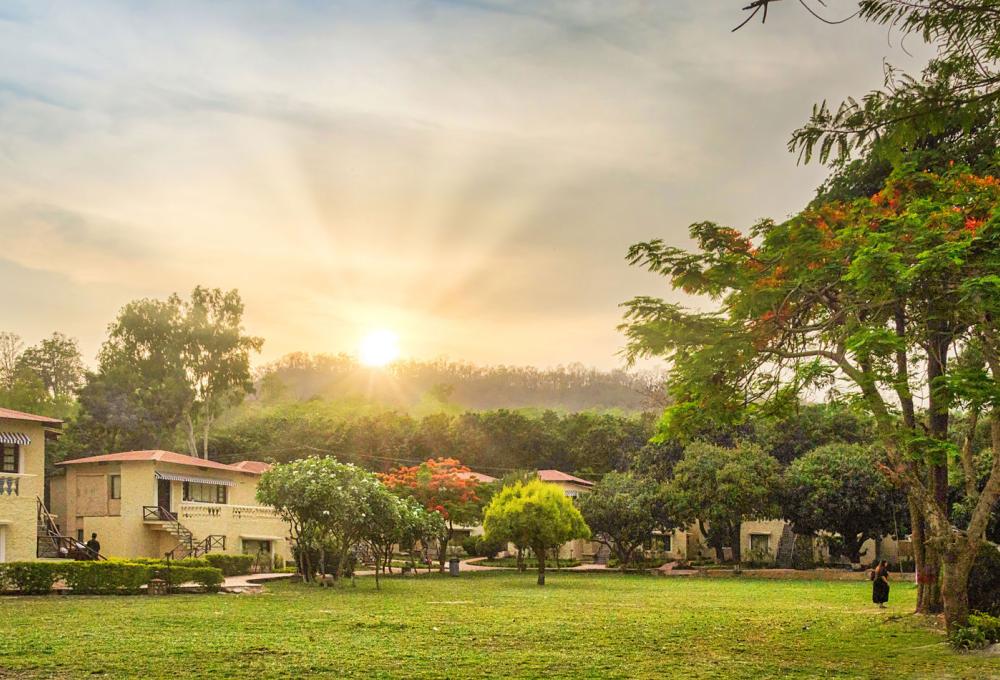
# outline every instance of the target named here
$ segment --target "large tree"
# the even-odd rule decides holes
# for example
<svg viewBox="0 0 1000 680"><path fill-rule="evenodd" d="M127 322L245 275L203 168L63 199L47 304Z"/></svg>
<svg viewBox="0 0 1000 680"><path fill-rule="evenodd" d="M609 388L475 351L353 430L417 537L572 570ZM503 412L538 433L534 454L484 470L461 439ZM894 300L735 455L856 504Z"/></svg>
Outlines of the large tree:
<svg viewBox="0 0 1000 680"><path fill-rule="evenodd" d="M559 486L536 480L526 483L518 482L502 489L493 498L485 509L483 523L486 539L530 546L538 562L537 585L545 585L546 556L550 550L557 549L566 542L578 538L590 538L590 531L579 511Z"/></svg>
<svg viewBox="0 0 1000 680"><path fill-rule="evenodd" d="M30 371L38 377L53 400L67 400L72 398L83 382L84 372L82 358L77 341L59 332L55 332L49 337L23 351L17 360L16 369Z"/></svg>
<svg viewBox="0 0 1000 680"><path fill-rule="evenodd" d="M782 516L792 524L796 533L810 535L821 534L826 537L832 553L839 552L853 564L860 563L861 546L869 539L878 540L899 528L899 516L906 512L899 493L877 467L879 459L872 451L859 445L830 444L812 450L796 460L784 471L781 490Z"/></svg>
<svg viewBox="0 0 1000 680"><path fill-rule="evenodd" d="M608 547L616 556L623 571L631 566L643 543L650 540L656 530L667 530L675 526L669 519L656 511L663 506L660 500L660 486L653 480L624 473L611 472L605 475L589 493L583 494L577 499L578 507L595 540Z"/></svg>
<svg viewBox="0 0 1000 680"><path fill-rule="evenodd" d="M109 336L99 354L100 367L91 380L101 385L94 392L109 395L101 403L123 402L124 410L138 415L140 421L152 421L159 436L170 436L181 427L189 454L208 458L210 432L216 417L225 406L240 399L253 389L249 363L250 353L260 350L263 340L246 334L242 326L243 305L238 292L196 287L187 301L175 294L164 300L144 299L127 303L109 329Z"/></svg>
<svg viewBox="0 0 1000 680"><path fill-rule="evenodd" d="M967 525L954 525L948 504L949 419L952 407L981 410L995 427L994 447L1000 447L1000 328L1000 182L957 166L942 174L900 169L873 198L815 206L781 224L763 220L747 235L706 221L690 228L698 248L692 253L654 241L633 246L628 259L670 278L673 286L709 297L719 305L715 312L696 312L647 296L626 303L630 356L663 356L674 362L670 385L677 402L663 419L667 428L680 428L707 419L740 420L750 406L782 407L819 388L855 401L870 412L889 462L884 471L907 491L920 583L920 609L932 609L940 591L949 628L967 620L966 584L972 561L1000 492L1000 456L996 456L988 482L975 493ZM953 361L955 354L975 348L983 360L967 364ZM917 412L916 399L926 396L926 412Z"/></svg>
<svg viewBox="0 0 1000 680"><path fill-rule="evenodd" d="M735 448L722 447L702 442L694 442L686 447L682 459L676 464L667 492L678 520L684 523L697 522L702 533L721 561L724 547L731 547L735 560L740 561L742 555L740 537L741 524L745 521L772 518L779 515L778 496L780 480L780 464L757 445L741 444Z"/></svg>

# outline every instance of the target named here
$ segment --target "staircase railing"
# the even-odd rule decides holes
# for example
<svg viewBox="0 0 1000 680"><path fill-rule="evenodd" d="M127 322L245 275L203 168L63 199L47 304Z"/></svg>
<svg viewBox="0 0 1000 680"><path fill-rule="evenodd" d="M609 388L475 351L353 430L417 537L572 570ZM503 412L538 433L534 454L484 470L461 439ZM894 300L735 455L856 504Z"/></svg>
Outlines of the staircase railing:
<svg viewBox="0 0 1000 680"><path fill-rule="evenodd" d="M167 526L167 530L179 540L177 546L165 553L166 557L173 560L189 557L199 557L209 552L216 551L224 551L226 546L226 536L212 534L201 540L195 540L193 533L179 521L178 515L166 508L158 506L143 506L143 521L165 522Z"/></svg>
<svg viewBox="0 0 1000 680"><path fill-rule="evenodd" d="M37 523L36 556L40 558L59 558L81 560L105 560L106 557L91 549L82 542L62 534L57 525L54 517L47 509L41 499L36 496L36 515Z"/></svg>

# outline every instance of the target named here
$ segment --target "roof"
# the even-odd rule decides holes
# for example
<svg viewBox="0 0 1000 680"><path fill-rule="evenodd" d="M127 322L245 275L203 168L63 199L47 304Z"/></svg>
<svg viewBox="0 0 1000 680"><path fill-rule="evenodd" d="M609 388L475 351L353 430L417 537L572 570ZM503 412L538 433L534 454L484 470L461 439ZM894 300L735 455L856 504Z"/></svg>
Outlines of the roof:
<svg viewBox="0 0 1000 680"><path fill-rule="evenodd" d="M160 450L144 450L100 455L63 461L56 465L65 465L113 462L152 461L187 466L241 472L254 472L251 470L247 470L213 461L168 451Z"/></svg>
<svg viewBox="0 0 1000 680"><path fill-rule="evenodd" d="M0 418L7 419L28 421L37 422L54 425L61 425L63 421L54 418L22 412L6 408L0 407Z"/></svg>
<svg viewBox="0 0 1000 680"><path fill-rule="evenodd" d="M231 464L231 467L247 472L261 474L271 469L271 464L262 461L244 460Z"/></svg>
<svg viewBox="0 0 1000 680"><path fill-rule="evenodd" d="M485 474L472 471L460 473L457 476L462 479L474 479L480 483L491 483L497 481L497 478Z"/></svg>
<svg viewBox="0 0 1000 680"><path fill-rule="evenodd" d="M594 482L589 481L557 470L550 469L548 470L539 470L537 474L542 481L549 482L567 482L590 487L594 486Z"/></svg>

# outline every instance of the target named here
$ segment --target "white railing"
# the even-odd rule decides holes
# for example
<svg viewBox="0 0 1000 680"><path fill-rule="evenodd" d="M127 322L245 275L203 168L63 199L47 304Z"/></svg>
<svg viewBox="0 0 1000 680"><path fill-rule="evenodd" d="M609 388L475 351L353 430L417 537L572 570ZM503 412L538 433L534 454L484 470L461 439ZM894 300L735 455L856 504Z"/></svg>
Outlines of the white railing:
<svg viewBox="0 0 1000 680"><path fill-rule="evenodd" d="M181 503L179 511L180 519L204 519L223 518L236 520L255 519L280 519L280 515L272 508L268 506L234 505L226 504L201 503L190 501L185 501Z"/></svg>

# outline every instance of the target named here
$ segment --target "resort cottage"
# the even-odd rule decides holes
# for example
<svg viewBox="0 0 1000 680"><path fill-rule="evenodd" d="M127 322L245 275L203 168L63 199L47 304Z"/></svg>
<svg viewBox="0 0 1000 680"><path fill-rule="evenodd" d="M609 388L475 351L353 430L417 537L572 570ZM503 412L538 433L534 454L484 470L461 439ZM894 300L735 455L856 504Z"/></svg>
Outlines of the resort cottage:
<svg viewBox="0 0 1000 680"><path fill-rule="evenodd" d="M269 568L275 556L286 560L291 558L287 525L273 509L256 502L256 489L260 476L269 466L256 460L226 464L167 451L152 450L106 454L66 461L58 464L65 472L50 481L51 506L59 517L62 533L84 541L93 533L98 534L103 554L121 558L170 556L180 558L214 552L256 555L260 568Z"/></svg>

